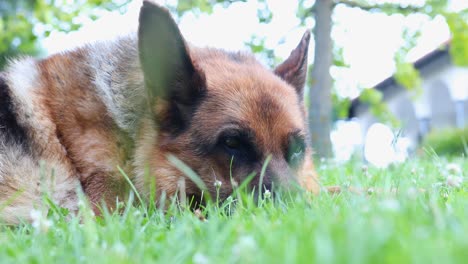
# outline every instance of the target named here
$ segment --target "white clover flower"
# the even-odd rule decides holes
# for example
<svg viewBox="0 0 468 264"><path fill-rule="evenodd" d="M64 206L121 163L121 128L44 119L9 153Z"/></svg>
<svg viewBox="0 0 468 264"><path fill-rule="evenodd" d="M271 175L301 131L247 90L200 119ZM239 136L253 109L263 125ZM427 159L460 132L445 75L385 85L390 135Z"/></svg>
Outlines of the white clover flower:
<svg viewBox="0 0 468 264"><path fill-rule="evenodd" d="M43 230L46 231L51 227L53 226L53 222L51 220L47 219L46 218L43 222Z"/></svg>
<svg viewBox="0 0 468 264"><path fill-rule="evenodd" d="M122 255L126 254L126 250L127 252L125 245L120 242L118 242L113 245L112 250L117 253Z"/></svg>
<svg viewBox="0 0 468 264"><path fill-rule="evenodd" d="M220 188L222 184L222 182L218 180L215 180L214 185L216 188Z"/></svg>
<svg viewBox="0 0 468 264"><path fill-rule="evenodd" d="M231 184L233 188L237 188L239 186L238 182L233 179L232 181L231 179Z"/></svg>
<svg viewBox="0 0 468 264"><path fill-rule="evenodd" d="M360 206L361 212L366 213L370 212L371 210L369 206L367 205L365 205L361 207Z"/></svg>
<svg viewBox="0 0 468 264"><path fill-rule="evenodd" d="M46 232L53 224L53 222L51 220L47 219L43 212L42 212L39 210L34 209L30 211L30 216L32 221L32 225L35 230L38 231L42 231Z"/></svg>
<svg viewBox="0 0 468 264"><path fill-rule="evenodd" d="M449 175L447 177L446 184L451 187L459 188L461 185L463 181L463 177L459 176Z"/></svg>
<svg viewBox="0 0 468 264"><path fill-rule="evenodd" d="M86 201L85 203L84 199L79 199L77 205L78 203L78 207L81 208L86 208L87 206Z"/></svg>
<svg viewBox="0 0 468 264"><path fill-rule="evenodd" d="M108 247L108 245L106 241L103 241L101 244L101 248L103 249L107 249Z"/></svg>
<svg viewBox="0 0 468 264"><path fill-rule="evenodd" d="M271 192L268 190L266 190L263 195L264 195L265 200L266 199L270 199L271 197Z"/></svg>
<svg viewBox="0 0 468 264"><path fill-rule="evenodd" d="M414 187L411 187L407 189L407 193L406 194L408 198L413 199L413 200L417 198L418 194L418 190Z"/></svg>
<svg viewBox="0 0 468 264"><path fill-rule="evenodd" d="M240 255L247 254L250 252L255 251L257 247L257 244L255 240L252 236L241 236L238 241L233 247L233 253L238 256Z"/></svg>
<svg viewBox="0 0 468 264"><path fill-rule="evenodd" d="M134 214L132 215L136 217L141 215L141 211L140 210L136 210L132 213Z"/></svg>
<svg viewBox="0 0 468 264"><path fill-rule="evenodd" d="M192 258L193 263L198 264L205 264L210 263L210 262L207 256L202 253L198 252L194 254Z"/></svg>
<svg viewBox="0 0 468 264"><path fill-rule="evenodd" d="M34 222L38 221L42 218L42 214L41 211L34 209L30 211L30 216L32 221Z"/></svg>
<svg viewBox="0 0 468 264"><path fill-rule="evenodd" d="M461 167L457 164L453 163L450 163L446 165L446 169L449 174L452 175L461 175L462 173Z"/></svg>
<svg viewBox="0 0 468 264"><path fill-rule="evenodd" d="M391 211L396 212L400 210L401 208L400 202L398 200L394 199L387 199L380 202L380 204L381 208L387 211Z"/></svg>

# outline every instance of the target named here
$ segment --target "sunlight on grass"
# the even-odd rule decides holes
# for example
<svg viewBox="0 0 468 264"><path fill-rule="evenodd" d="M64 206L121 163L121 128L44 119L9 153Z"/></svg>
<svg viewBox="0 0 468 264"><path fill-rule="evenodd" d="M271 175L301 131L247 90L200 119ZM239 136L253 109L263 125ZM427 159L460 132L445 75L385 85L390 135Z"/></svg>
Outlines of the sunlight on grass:
<svg viewBox="0 0 468 264"><path fill-rule="evenodd" d="M47 213L33 212L38 222L17 227L0 227L0 263L145 263L149 262L170 263L413 263L464 263L468 256L468 195L464 172L468 170L468 159L455 159L448 161L443 158L432 157L425 160L410 161L383 170L356 162L341 164L326 162L319 165L318 170L324 185L339 185L344 191L337 195L322 194L315 196L304 193L295 193L260 197L261 201L255 201L252 195L240 191L219 205L209 202L204 209L195 213L173 202L164 213L152 203L144 206L140 205L128 206L139 199L137 193L119 204L120 214L105 212L99 217L95 217L82 197L80 204L81 209L77 216L70 216L66 211L54 207ZM360 193L352 192L351 188L364 190Z"/></svg>

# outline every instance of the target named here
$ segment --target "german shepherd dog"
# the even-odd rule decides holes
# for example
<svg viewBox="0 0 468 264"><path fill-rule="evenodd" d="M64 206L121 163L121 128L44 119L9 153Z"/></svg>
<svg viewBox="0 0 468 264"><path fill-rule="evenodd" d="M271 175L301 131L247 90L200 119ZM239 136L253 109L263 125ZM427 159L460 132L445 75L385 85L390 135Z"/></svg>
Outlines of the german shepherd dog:
<svg viewBox="0 0 468 264"><path fill-rule="evenodd" d="M298 45L284 62L271 71L262 66L252 55L209 48L199 48L187 44L167 9L145 0L140 12L138 33L114 40L95 43L40 60L24 58L11 62L0 76L0 222L13 224L30 220L30 212L42 202L44 190L48 190L51 200L59 206L74 212L78 209L78 193L80 189L96 209L104 203L112 210L117 199L124 200L129 190L129 185L121 171L125 172L141 196L149 199L151 190L155 190L155 197L173 196L178 193L181 179L186 179L184 191L188 197L201 197L202 190L180 170L168 156L175 156L199 175L212 197L218 193L221 200L227 197L233 192L233 181L240 183L251 173L256 173L248 186L253 190L271 190L273 186L292 186L295 182L310 190L316 189L312 171L301 173L308 159L306 116L303 99L303 88L306 80L308 47L310 35L307 31ZM260 174L267 156L269 160L262 180Z"/></svg>

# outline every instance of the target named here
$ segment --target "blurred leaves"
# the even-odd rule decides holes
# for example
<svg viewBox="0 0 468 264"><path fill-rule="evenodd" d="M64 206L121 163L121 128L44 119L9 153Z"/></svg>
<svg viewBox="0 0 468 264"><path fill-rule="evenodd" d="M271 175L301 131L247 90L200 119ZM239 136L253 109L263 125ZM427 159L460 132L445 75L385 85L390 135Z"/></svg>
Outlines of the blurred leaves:
<svg viewBox="0 0 468 264"><path fill-rule="evenodd" d="M422 80L419 72L414 66L414 64L406 62L397 61L396 71L394 75L396 82L412 93L411 93L413 97L417 97L422 94Z"/></svg>
<svg viewBox="0 0 468 264"><path fill-rule="evenodd" d="M48 36L54 31L68 32L79 29L86 19L96 19L106 10L117 10L124 11L127 3L131 0L36 0L0 0L0 70L8 58L21 54L35 54L39 53L38 40ZM345 5L352 8L358 8L366 11L384 13L390 15L400 15L409 16L416 13L423 14L432 19L438 16L444 17L452 34L450 53L456 65L468 66L468 10L463 10L455 13L448 9L448 0L428 0L417 5L410 4L406 1L344 0L334 0L333 5ZM419 73L412 63L406 60L409 51L416 46L420 31L405 31L401 34L405 41L401 48L395 55L395 63L396 67L395 78L398 83L410 91L415 96L421 93L422 89L421 85L422 81ZM216 6L227 7L235 3L248 1L246 0L181 0L174 2L166 1L168 8L180 17L189 12L198 15L204 13L212 13ZM265 36L254 36L245 43L254 53L260 54L271 67L279 62L273 51L273 47L266 47ZM311 25L310 21L313 17L315 1L305 0L299 0L296 13L301 25ZM382 95L369 89L363 89L361 100L369 103L374 112L381 116L386 107L382 105ZM270 23L274 15L271 11L266 0L257 0L257 11L258 23ZM349 98L343 98L334 94L332 98L334 107L334 118L342 118L349 103ZM343 48L335 44L333 48L333 67L349 67L343 56ZM326 87L322 89L332 89Z"/></svg>
<svg viewBox="0 0 468 264"><path fill-rule="evenodd" d="M375 89L365 89L361 92L361 96L360 97L361 101L371 104L376 104L382 101L383 97L383 94L379 91Z"/></svg>
<svg viewBox="0 0 468 264"><path fill-rule="evenodd" d="M395 80L399 84L404 88L409 91L413 98L415 99L423 93L422 86L422 80L420 76L419 72L415 67L413 63L407 61L406 58L409 52L417 45L417 41L421 33L419 30L411 31L409 29L405 29L402 34L405 41L403 45L401 46L399 51L395 54L396 71L394 75Z"/></svg>
<svg viewBox="0 0 468 264"><path fill-rule="evenodd" d="M383 98L383 93L376 89L367 89L362 90L360 97L360 101L369 105L370 111L372 114L382 122L387 124L395 128L400 126L399 120L389 111L388 106L384 103Z"/></svg>
<svg viewBox="0 0 468 264"><path fill-rule="evenodd" d="M269 8L267 3L265 2L267 1L259 1L259 4L257 12L258 21L261 23L270 23L273 17L273 14Z"/></svg>
<svg viewBox="0 0 468 264"><path fill-rule="evenodd" d="M5 64L7 59L22 54L26 54L33 55L39 52L38 40L45 37L49 36L52 31L56 31L67 32L79 29L86 18L96 19L100 15L103 10L117 10L124 11L125 5L131 0L77 0L73 1L61 0L2 0L0 3L0 70Z"/></svg>
<svg viewBox="0 0 468 264"><path fill-rule="evenodd" d="M349 66L349 65L345 60L343 54L343 47L339 47L339 46L335 44L333 48L333 65L337 67L343 67L348 68Z"/></svg>
<svg viewBox="0 0 468 264"><path fill-rule="evenodd" d="M450 52L454 63L459 66L468 66L468 10L464 10L464 12L456 13L449 13L445 14L445 17L452 33L452 37L450 49Z"/></svg>
<svg viewBox="0 0 468 264"><path fill-rule="evenodd" d="M421 14L426 15L430 20L443 15L449 27L452 37L450 45L450 53L455 64L461 66L468 66L468 10L464 10L456 13L449 11L448 0L426 0L424 4L414 5L409 4L405 1L380 2L368 0L336 0L334 4L343 4L349 7L358 8L367 11L384 13L388 15L400 15L409 16L415 14ZM394 76L396 82L409 91L412 97L415 98L421 95L423 91L422 84L422 80L419 72L415 67L413 63L407 60L408 54L417 44L420 34L420 30L412 31L405 29L402 33L404 43L395 55L395 60L396 70ZM369 104L372 112L377 118L393 123L397 123L395 118L388 113L383 112L389 111L382 101L383 97L376 89L364 89L360 96L360 100Z"/></svg>
<svg viewBox="0 0 468 264"><path fill-rule="evenodd" d="M335 120L342 119L346 119L348 116L348 112L351 105L351 100L348 98L340 98L336 92L332 94L333 114L333 119Z"/></svg>
<svg viewBox="0 0 468 264"><path fill-rule="evenodd" d="M261 36L252 36L250 40L245 42L245 44L253 53L257 53L261 58L264 61L271 67L273 67L278 63L277 58L274 53L274 50L267 48L265 44L266 40L265 36L259 37Z"/></svg>
<svg viewBox="0 0 468 264"><path fill-rule="evenodd" d="M187 12L191 12L197 14L206 13L211 14L215 5L218 4L222 4L225 8L233 3L238 2L245 2L248 0L182 0L177 2L176 6L168 6L169 9L174 12L180 17Z"/></svg>
<svg viewBox="0 0 468 264"><path fill-rule="evenodd" d="M425 138L421 146L423 150L429 151L433 150L437 155L458 156L468 155L468 127L463 128L448 128L436 130L431 131Z"/></svg>

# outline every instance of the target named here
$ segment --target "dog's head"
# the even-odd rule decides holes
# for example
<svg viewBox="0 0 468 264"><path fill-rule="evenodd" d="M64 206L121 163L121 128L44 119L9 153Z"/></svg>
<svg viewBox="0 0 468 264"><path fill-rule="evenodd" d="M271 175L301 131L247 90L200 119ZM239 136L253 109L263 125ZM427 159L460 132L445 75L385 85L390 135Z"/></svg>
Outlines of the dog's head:
<svg viewBox="0 0 468 264"><path fill-rule="evenodd" d="M139 50L141 66L143 71L154 125L147 128L156 130L156 139L146 146L149 164L155 177L158 188L170 195L176 191L177 183L185 175L168 161L167 155L173 155L189 166L197 173L212 195L217 194L215 182L220 181L219 195L223 198L232 193L232 182L240 183L249 175L255 174L250 183L251 189L270 189L274 186L289 186L296 181L296 171L302 164L307 148L306 140L307 132L303 102L303 89L305 82L307 67L307 53L310 35L306 32L296 49L292 51L289 58L272 71L265 68L250 55L242 53L231 53L216 49L196 48L187 45L174 21L166 10L146 0L140 12L139 41ZM188 195L200 195L200 190L192 181L187 180L185 190ZM268 159L263 176L260 177L263 166Z"/></svg>

